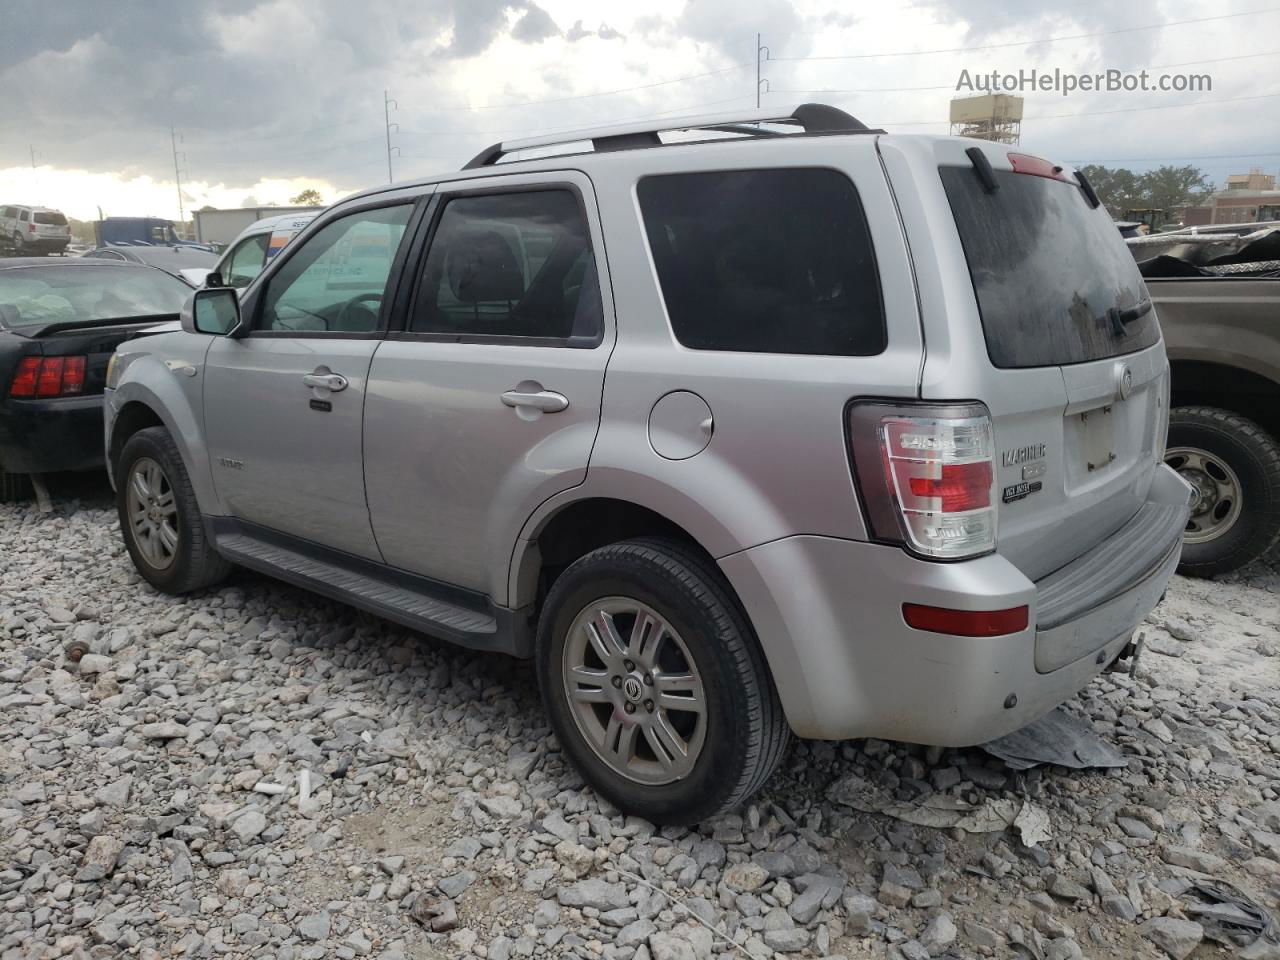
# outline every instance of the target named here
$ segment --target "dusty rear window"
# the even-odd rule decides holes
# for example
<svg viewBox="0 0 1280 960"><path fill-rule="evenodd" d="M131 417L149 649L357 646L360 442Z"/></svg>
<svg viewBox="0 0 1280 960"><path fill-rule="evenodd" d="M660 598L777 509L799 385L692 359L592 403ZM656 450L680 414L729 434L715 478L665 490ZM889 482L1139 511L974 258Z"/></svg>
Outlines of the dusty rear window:
<svg viewBox="0 0 1280 960"><path fill-rule="evenodd" d="M988 353L994 365L1003 368L1054 366L1098 360L1147 348L1159 341L1159 330L1154 311L1122 325L1112 318L1111 309L1135 306L1147 296L1134 260L1104 208L1090 208L1081 189L1072 183L1009 171L993 171L999 188L988 194L971 166L940 168L940 173L962 242L979 307Z"/></svg>

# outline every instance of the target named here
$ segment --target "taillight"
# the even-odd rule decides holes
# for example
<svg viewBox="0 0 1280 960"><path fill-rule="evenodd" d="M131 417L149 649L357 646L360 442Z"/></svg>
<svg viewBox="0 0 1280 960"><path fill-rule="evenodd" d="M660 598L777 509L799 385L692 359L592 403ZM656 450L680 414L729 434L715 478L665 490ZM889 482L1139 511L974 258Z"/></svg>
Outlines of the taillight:
<svg viewBox="0 0 1280 960"><path fill-rule="evenodd" d="M85 386L86 356L42 357L28 356L20 360L10 387L10 396L21 398L37 397L44 398L83 394Z"/></svg>
<svg viewBox="0 0 1280 960"><path fill-rule="evenodd" d="M10 387L10 395L14 397L30 397L35 395L41 364L41 358L28 356L21 359Z"/></svg>
<svg viewBox="0 0 1280 960"><path fill-rule="evenodd" d="M29 233L33 234L37 232L36 226L34 222L29 222L27 228Z"/></svg>
<svg viewBox="0 0 1280 960"><path fill-rule="evenodd" d="M875 402L852 405L850 409L850 436L858 482L873 536L880 541L899 543L922 556L956 560L994 551L996 539L996 508L992 426L986 408L976 404L941 406L893 405Z"/></svg>

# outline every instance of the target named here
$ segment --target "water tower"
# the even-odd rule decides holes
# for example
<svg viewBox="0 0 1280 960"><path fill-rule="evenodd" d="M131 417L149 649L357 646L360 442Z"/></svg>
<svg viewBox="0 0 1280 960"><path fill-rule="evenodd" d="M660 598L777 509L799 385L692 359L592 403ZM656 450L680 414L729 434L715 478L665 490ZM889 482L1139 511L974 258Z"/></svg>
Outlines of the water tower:
<svg viewBox="0 0 1280 960"><path fill-rule="evenodd" d="M1007 94L990 94L981 96L953 99L950 103L950 116L951 134L1009 144L1018 144L1020 139L1020 127L1023 114L1023 98Z"/></svg>

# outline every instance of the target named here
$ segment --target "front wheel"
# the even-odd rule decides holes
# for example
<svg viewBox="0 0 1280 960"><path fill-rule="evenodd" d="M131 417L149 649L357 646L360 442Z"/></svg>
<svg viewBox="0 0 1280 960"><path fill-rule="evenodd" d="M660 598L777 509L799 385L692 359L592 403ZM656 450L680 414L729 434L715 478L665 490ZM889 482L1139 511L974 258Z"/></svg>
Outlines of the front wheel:
<svg viewBox="0 0 1280 960"><path fill-rule="evenodd" d="M1192 511L1185 534L1179 573L1207 577L1229 572L1259 558L1280 540L1280 444L1253 421L1226 410L1209 407L1178 407L1171 412L1165 462L1193 486Z"/></svg>
<svg viewBox="0 0 1280 960"><path fill-rule="evenodd" d="M536 655L540 687L551 723L566 753L593 788L620 809L659 823L697 823L743 801L762 786L781 760L789 732L773 682L753 632L715 567L675 542L638 539L599 548L575 562L555 582L540 616Z"/></svg>
<svg viewBox="0 0 1280 960"><path fill-rule="evenodd" d="M118 514L125 544L137 570L151 585L166 593L181 594L212 585L227 577L231 565L217 553L207 539L195 495L180 454L170 434L162 427L151 427L139 431L126 441L116 465Z"/></svg>

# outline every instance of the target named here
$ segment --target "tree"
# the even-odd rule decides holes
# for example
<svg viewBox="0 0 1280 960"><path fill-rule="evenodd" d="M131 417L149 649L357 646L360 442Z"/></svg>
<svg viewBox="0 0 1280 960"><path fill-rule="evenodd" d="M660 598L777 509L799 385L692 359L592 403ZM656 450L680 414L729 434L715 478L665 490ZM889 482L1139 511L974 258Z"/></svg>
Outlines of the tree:
<svg viewBox="0 0 1280 960"><path fill-rule="evenodd" d="M1176 209L1202 202L1212 191L1212 185L1201 170L1192 166L1163 166L1142 175L1141 184L1149 207L1163 209L1168 216Z"/></svg>
<svg viewBox="0 0 1280 960"><path fill-rule="evenodd" d="M1122 217L1127 209L1162 209L1167 217L1172 217L1176 209L1202 202L1214 188L1200 169L1190 166L1177 167L1163 166L1142 174L1136 174L1126 168L1110 168L1093 164L1082 166L1081 170L1093 185L1100 198L1114 216Z"/></svg>
<svg viewBox="0 0 1280 960"><path fill-rule="evenodd" d="M1125 209L1142 206L1142 201L1139 178L1130 170L1122 168L1110 169L1100 165L1089 164L1080 168L1093 186L1099 197L1114 216L1122 216Z"/></svg>
<svg viewBox="0 0 1280 960"><path fill-rule="evenodd" d="M313 188L308 188L303 190L295 196L291 198L290 203L297 205L310 205L315 206L322 205L323 201L320 192Z"/></svg>

